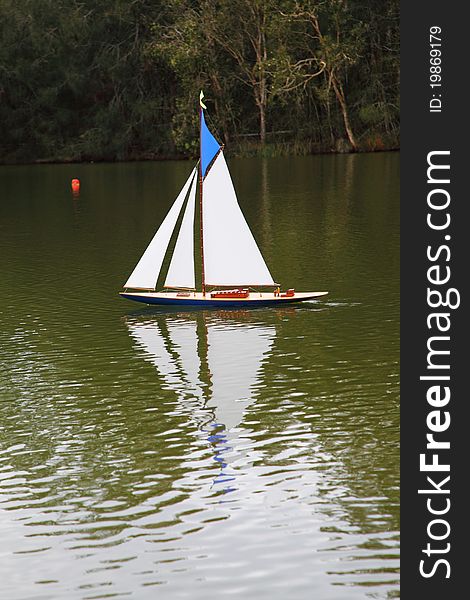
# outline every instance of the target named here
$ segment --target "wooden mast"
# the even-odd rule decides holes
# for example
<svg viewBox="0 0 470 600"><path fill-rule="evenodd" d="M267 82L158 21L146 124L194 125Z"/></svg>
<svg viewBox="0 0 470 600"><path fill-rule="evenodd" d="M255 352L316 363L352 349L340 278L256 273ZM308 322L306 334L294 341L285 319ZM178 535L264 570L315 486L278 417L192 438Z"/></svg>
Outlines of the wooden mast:
<svg viewBox="0 0 470 600"><path fill-rule="evenodd" d="M206 293L205 279L204 260L203 228L203 206L202 202L203 198L203 184L202 161L202 113L203 109L200 105L200 162L199 169L200 191L200 241L201 263L202 289L203 297L205 297Z"/></svg>

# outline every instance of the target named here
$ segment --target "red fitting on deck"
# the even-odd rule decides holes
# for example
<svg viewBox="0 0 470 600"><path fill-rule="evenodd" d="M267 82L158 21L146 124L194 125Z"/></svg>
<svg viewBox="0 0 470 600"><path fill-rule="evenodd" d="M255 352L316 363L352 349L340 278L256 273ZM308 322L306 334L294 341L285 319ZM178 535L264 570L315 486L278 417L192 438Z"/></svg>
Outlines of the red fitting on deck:
<svg viewBox="0 0 470 600"><path fill-rule="evenodd" d="M295 295L295 291L292 287L291 289L289 289L283 294L281 294L281 297L293 297Z"/></svg>

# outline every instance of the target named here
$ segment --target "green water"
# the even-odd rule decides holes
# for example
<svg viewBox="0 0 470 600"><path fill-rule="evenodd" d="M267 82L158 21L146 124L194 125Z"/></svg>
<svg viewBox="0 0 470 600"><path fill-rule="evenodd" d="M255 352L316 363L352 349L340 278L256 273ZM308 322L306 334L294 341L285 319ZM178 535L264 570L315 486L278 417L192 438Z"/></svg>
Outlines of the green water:
<svg viewBox="0 0 470 600"><path fill-rule="evenodd" d="M6 600L119 598L154 599L222 597L285 600L349 600L398 597L399 464L398 343L399 319L399 155L386 154L228 161L243 210L276 281L299 290L330 290L328 300L296 308L225 311L168 311L141 307L117 297L120 289L189 173L191 165L186 162L0 167L0 596ZM82 179L82 195L74 200L69 190L72 176Z"/></svg>

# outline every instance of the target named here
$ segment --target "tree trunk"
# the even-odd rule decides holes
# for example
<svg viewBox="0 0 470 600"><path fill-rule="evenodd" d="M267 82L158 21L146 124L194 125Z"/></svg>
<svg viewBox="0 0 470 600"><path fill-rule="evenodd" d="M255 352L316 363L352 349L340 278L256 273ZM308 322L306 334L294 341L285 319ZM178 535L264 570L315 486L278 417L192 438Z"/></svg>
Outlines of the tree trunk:
<svg viewBox="0 0 470 600"><path fill-rule="evenodd" d="M341 83L337 80L335 75L333 73L332 78L332 84L337 98L340 105L343 118L344 124L349 141L354 151L357 151L357 146L350 122L349 117L347 105L343 89Z"/></svg>
<svg viewBox="0 0 470 600"><path fill-rule="evenodd" d="M266 107L267 103L266 86L266 82L262 77L258 82L254 82L255 102L258 109L259 115L259 132L260 140L261 144L264 144L266 139Z"/></svg>
<svg viewBox="0 0 470 600"><path fill-rule="evenodd" d="M264 31L265 23L265 14L263 13L259 18L256 42L252 43L256 54L256 72L254 84L255 99L259 112L260 141L263 146L266 140L266 120L267 94L267 86L265 68L267 60L267 51Z"/></svg>
<svg viewBox="0 0 470 600"><path fill-rule="evenodd" d="M261 144L265 145L266 133L265 110L265 105L261 102L259 104L260 132L260 140Z"/></svg>

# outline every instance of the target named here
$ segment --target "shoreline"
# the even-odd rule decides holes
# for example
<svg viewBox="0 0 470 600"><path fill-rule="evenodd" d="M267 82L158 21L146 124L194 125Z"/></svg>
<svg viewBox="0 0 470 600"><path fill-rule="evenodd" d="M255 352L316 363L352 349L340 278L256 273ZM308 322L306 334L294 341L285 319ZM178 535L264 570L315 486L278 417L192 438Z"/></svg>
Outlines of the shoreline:
<svg viewBox="0 0 470 600"><path fill-rule="evenodd" d="M359 154L372 154L388 152L400 152L400 145L372 149L368 148L359 148L358 150L346 149L322 149L315 152L289 152L289 147L280 149L275 144L268 144L263 147L259 146L250 148L245 147L241 149L228 152L228 158L284 158L305 156ZM130 156L122 159L107 157L92 158L88 157L80 158L76 157L64 158L42 158L34 160L24 160L0 161L0 166L54 165L81 164L106 163L116 164L134 162L158 162L181 161L190 160L194 157L177 153L173 155L155 155L143 154L139 156Z"/></svg>

